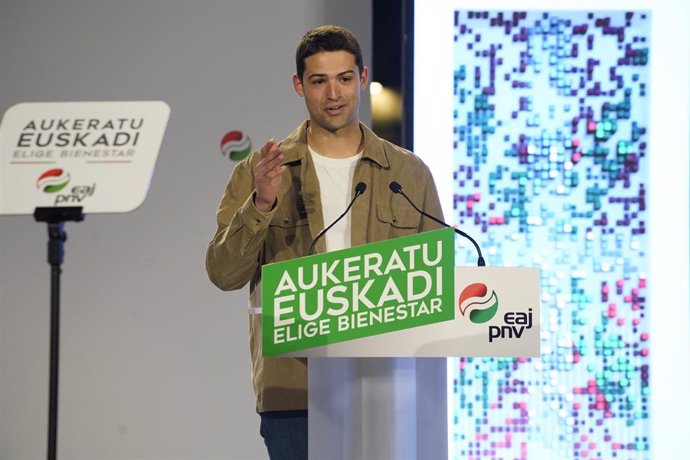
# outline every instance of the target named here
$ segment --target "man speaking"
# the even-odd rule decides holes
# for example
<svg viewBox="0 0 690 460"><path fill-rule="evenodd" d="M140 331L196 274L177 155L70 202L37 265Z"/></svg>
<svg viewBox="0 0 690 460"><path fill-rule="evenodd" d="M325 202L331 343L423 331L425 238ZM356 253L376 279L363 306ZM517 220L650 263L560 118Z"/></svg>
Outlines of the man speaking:
<svg viewBox="0 0 690 460"><path fill-rule="evenodd" d="M368 69L364 66L360 47L355 35L343 28L329 25L315 28L301 38L296 51L296 72L292 78L295 91L304 99L310 117L282 141L270 140L235 167L221 200L217 215L218 228L207 249L206 266L211 281L222 290L238 289L250 283L249 341L252 360L252 380L256 398L256 408L261 417L261 433L271 459L307 459L307 359L262 357L261 340L260 270L262 265L307 256L315 237L339 217L352 201L355 194L359 196L348 213L315 242L316 252L331 251L439 228L438 224L424 218L388 188L392 180L401 183L412 201L429 214L442 218L442 211L434 182L428 167L412 153L378 137L358 119L361 94L368 82Z"/></svg>

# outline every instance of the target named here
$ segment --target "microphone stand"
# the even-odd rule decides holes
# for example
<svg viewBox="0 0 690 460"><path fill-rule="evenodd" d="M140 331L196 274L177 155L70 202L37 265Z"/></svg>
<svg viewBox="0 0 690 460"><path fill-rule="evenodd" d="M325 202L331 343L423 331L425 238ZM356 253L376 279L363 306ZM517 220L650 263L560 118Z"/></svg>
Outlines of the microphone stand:
<svg viewBox="0 0 690 460"><path fill-rule="evenodd" d="M401 185L394 181L388 185L392 192L402 195L415 210L424 216L432 220L442 226L448 228L452 228L454 232L466 238L473 244L478 255L478 260L477 265L481 267L485 265L485 261L482 255L480 247L474 239L470 235L459 229L452 226L418 208L404 192Z"/></svg>
<svg viewBox="0 0 690 460"><path fill-rule="evenodd" d="M307 255L313 255L317 241L331 228L345 216L349 211L358 197L363 194L366 189L366 184L363 182L359 182L355 188L355 194L345 211L334 221L327 227L322 230L314 239L311 244Z"/></svg>
<svg viewBox="0 0 690 460"><path fill-rule="evenodd" d="M73 221L78 222L84 219L81 207L37 207L34 212L34 217L37 222L46 222L48 226L48 262L51 267L51 322L50 355L49 398L49 410L47 456L48 460L55 460L57 453L58 389L59 365L60 302L60 281L61 267L64 257L64 243L67 238L64 228L65 221Z"/></svg>

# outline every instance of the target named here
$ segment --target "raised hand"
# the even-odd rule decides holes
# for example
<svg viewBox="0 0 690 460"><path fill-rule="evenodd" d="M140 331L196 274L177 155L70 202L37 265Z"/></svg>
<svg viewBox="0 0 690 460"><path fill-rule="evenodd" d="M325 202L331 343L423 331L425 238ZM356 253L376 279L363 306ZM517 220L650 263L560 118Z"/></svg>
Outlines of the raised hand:
<svg viewBox="0 0 690 460"><path fill-rule="evenodd" d="M270 139L261 147L260 159L254 171L254 177L256 185L256 195L254 201L256 207L259 211L266 212L270 211L273 207L277 196L277 192L281 182L282 174L286 168L282 163L283 159L282 149L276 143L274 139Z"/></svg>

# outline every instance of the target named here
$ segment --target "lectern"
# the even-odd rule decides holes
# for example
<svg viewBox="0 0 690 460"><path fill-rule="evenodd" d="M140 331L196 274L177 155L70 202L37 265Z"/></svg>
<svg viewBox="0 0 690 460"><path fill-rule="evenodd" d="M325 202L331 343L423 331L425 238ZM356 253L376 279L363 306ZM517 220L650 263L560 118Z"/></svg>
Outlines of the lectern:
<svg viewBox="0 0 690 460"><path fill-rule="evenodd" d="M386 459L447 458L447 411L446 358L462 356L491 357L539 357L540 298L538 269L511 267L454 267L454 233L452 229L443 229L264 266L262 270L262 343L265 356L309 357L309 458L328 459Z"/></svg>

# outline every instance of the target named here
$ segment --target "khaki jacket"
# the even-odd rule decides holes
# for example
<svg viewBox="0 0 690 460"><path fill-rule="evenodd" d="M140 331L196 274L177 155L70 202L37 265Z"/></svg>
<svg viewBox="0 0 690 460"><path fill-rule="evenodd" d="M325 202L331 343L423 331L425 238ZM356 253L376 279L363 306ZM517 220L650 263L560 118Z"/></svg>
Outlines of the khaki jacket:
<svg viewBox="0 0 690 460"><path fill-rule="evenodd" d="M306 142L306 121L281 142L286 167L274 209L268 213L259 212L252 202L255 189L253 171L260 158L260 152L254 152L234 168L217 212L218 228L207 249L206 268L211 281L222 290L240 289L250 281L250 309L249 322L249 338L252 363L252 380L257 400L257 411L307 409L307 359L262 358L260 306L260 268L263 264L287 260L307 255L312 240L324 227L317 175ZM403 190L418 207L439 218L443 218L437 190L428 167L414 154L378 137L362 123L364 138L363 156L356 165L352 188L360 181L367 185L366 191L356 201L352 208L351 245L355 246L439 228L435 222L421 216L399 195L392 193L389 188L390 181L398 181ZM325 252L325 239L321 238L316 246L316 252Z"/></svg>

